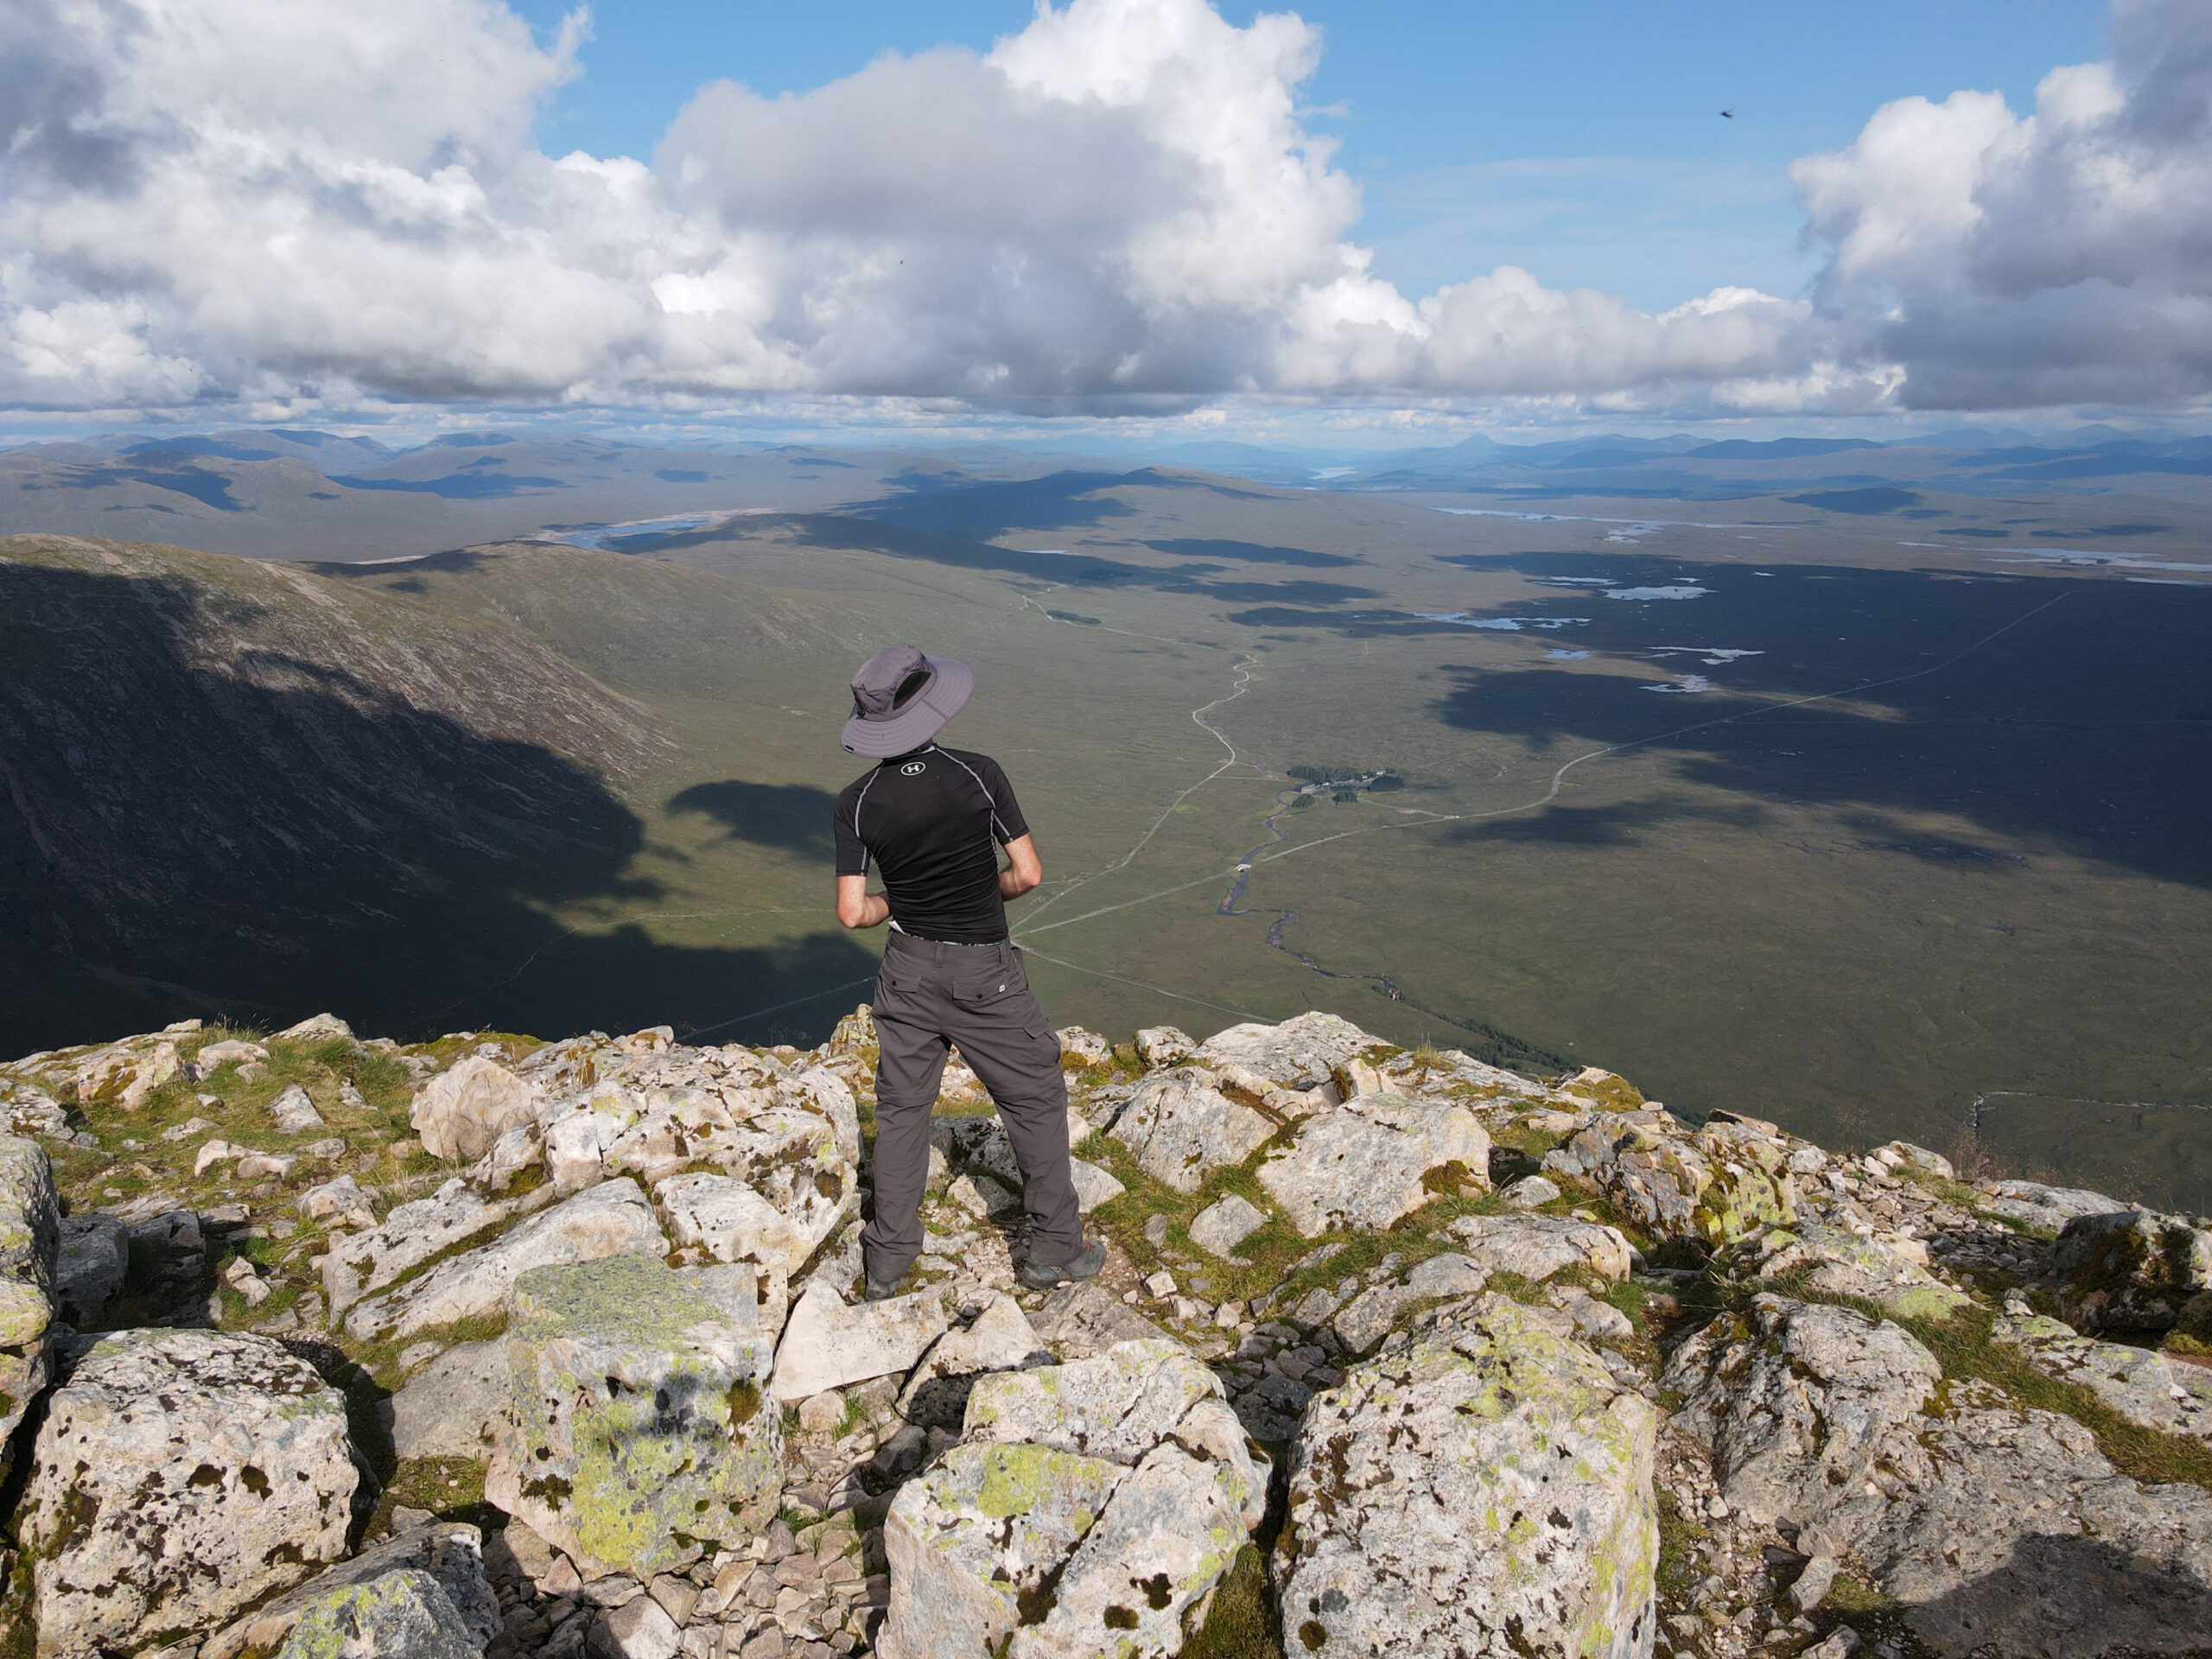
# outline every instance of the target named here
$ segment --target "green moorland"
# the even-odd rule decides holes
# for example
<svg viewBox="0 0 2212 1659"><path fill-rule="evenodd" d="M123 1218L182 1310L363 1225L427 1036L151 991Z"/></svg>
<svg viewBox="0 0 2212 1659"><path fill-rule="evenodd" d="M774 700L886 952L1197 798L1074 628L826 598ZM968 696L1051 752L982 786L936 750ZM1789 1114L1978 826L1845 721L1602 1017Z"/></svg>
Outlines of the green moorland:
<svg viewBox="0 0 2212 1659"><path fill-rule="evenodd" d="M1543 519L1493 516L1497 499L1329 494L1153 473L948 487L835 513L761 514L605 553L522 544L403 565L319 569L311 581L547 648L658 725L668 750L609 791L614 820L557 853L460 881L385 929L352 918L255 1013L290 1017L329 1001L365 1027L419 1036L470 1025L553 1031L657 1023L752 1041L815 1038L867 989L876 941L843 937L829 918L829 800L860 767L835 747L850 665L894 637L976 661L980 690L948 738L998 755L1016 781L1049 871L1016 922L1054 1017L1113 1032L1335 1008L1395 1041L1460 1046L1535 1070L1589 1061L1619 1069L1686 1114L1747 1109L1831 1146L1904 1136L1949 1148L1979 1112L1984 1150L2012 1167L2212 1209L2212 1036L2199 988L2212 922L2212 696L2202 668L2212 586L2192 574L2183 508L2089 497L1920 498L1911 514L1834 512L1755 496L1727 504L1543 500ZM2096 526L2125 519L2164 526L2125 543L2131 566L2078 562ZM1298 770L1386 769L1403 787L1301 791Z"/></svg>

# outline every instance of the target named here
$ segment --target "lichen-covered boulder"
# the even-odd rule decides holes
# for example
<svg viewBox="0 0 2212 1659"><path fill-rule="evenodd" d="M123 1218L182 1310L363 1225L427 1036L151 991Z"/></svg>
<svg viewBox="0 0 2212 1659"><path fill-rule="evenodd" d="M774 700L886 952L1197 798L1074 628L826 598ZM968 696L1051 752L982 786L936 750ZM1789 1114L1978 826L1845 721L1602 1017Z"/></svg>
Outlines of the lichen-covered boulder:
<svg viewBox="0 0 2212 1659"><path fill-rule="evenodd" d="M984 1659L998 1653L1046 1586L1056 1580L1070 1554L1094 1526L1126 1471L1116 1463L1028 1445L974 1444L954 1446L928 1472L903 1484L886 1521L884 1541L892 1586L889 1608L876 1645L881 1659Z"/></svg>
<svg viewBox="0 0 2212 1659"><path fill-rule="evenodd" d="M1391 1046L1338 1016L1314 1010L1275 1025L1250 1022L1226 1028L1198 1046L1190 1058L1198 1064L1221 1066L1240 1066L1280 1086L1304 1090L1328 1083L1337 1070L1373 1052L1386 1050Z"/></svg>
<svg viewBox="0 0 2212 1659"><path fill-rule="evenodd" d="M1696 1144L1706 1160L1709 1178L1692 1217L1698 1233L1709 1246L1720 1247L1766 1224L1788 1224L1795 1218L1795 1183L1788 1164L1789 1147L1770 1126L1718 1114L1698 1130Z"/></svg>
<svg viewBox="0 0 2212 1659"><path fill-rule="evenodd" d="M1573 1105L1605 1112L1642 1110L1647 1103L1640 1090L1618 1074L1598 1066L1586 1066L1560 1083L1557 1092Z"/></svg>
<svg viewBox="0 0 2212 1659"><path fill-rule="evenodd" d="M1638 1659L1652 1651L1658 1522L1651 1488L1656 1414L1640 1395L1623 1387L1589 1350L1563 1338L1533 1309L1488 1294L1436 1309L1311 1402L1294 1452L1283 1556L1281 1604L1287 1649L1323 1656L1510 1653L1580 1659Z"/></svg>
<svg viewBox="0 0 2212 1659"><path fill-rule="evenodd" d="M1872 1321L1849 1309L1761 1294L1745 1316L1719 1320L1684 1344L1669 1365L1667 1382L1685 1395L1684 1423L1713 1452L1715 1475L1730 1503L1763 1523L1785 1517L1804 1525L1869 1487L1869 1477L1902 1427L1917 1419L1942 1381L1941 1368L1924 1347L1895 1323Z"/></svg>
<svg viewBox="0 0 2212 1659"><path fill-rule="evenodd" d="M1169 1027L1141 1028L1134 1035L1133 1045L1141 1060L1147 1068L1157 1069L1179 1065L1189 1056L1196 1045L1194 1039L1179 1028Z"/></svg>
<svg viewBox="0 0 2212 1659"><path fill-rule="evenodd" d="M2171 1329L2190 1299L2212 1287L2212 1232L2183 1217L2140 1211L2126 1211L2111 1215L2079 1217L2067 1223L2052 1251L2051 1274L2063 1311L2069 1323L2088 1331L2153 1333Z"/></svg>
<svg viewBox="0 0 2212 1659"><path fill-rule="evenodd" d="M49 1332L55 1313L56 1274L62 1227L48 1154L34 1141L11 1135L0 1135L0 1479L12 1465L13 1435L49 1376Z"/></svg>
<svg viewBox="0 0 2212 1659"><path fill-rule="evenodd" d="M1720 1258L1727 1270L1742 1276L1773 1280L1801 1277L1808 1288L1831 1297L1853 1297L1874 1301L1893 1313L1910 1318L1945 1319L1970 1304L1971 1298L1942 1281L1925 1265L1925 1246L1912 1239L1865 1236L1829 1220L1802 1214L1793 1224L1763 1228L1726 1250Z"/></svg>
<svg viewBox="0 0 2212 1659"><path fill-rule="evenodd" d="M482 1652L436 1578L419 1568L394 1568L371 1580L331 1587L302 1610L276 1659L475 1659Z"/></svg>
<svg viewBox="0 0 2212 1659"><path fill-rule="evenodd" d="M1052 1367L994 1373L979 1380L970 1394L964 1419L964 1437L970 1441L1037 1444L1133 1465L1163 1442L1176 1442L1213 1460L1236 1507L1256 1526L1265 1505L1266 1465L1253 1455L1226 1402L1224 1386L1213 1372L1172 1339L1122 1342L1095 1357Z"/></svg>
<svg viewBox="0 0 2212 1659"><path fill-rule="evenodd" d="M1599 1280L1611 1281L1627 1278L1632 1265L1632 1250L1625 1236L1611 1226L1565 1217L1517 1213L1497 1216L1468 1215L1454 1222L1449 1230L1462 1242L1463 1252L1475 1265L1491 1272L1504 1272L1539 1282L1571 1270L1580 1270Z"/></svg>
<svg viewBox="0 0 2212 1659"><path fill-rule="evenodd" d="M2212 1442L2212 1368L2175 1358L2153 1350L2082 1336L2058 1320L2035 1315L2002 1317L1994 1323L1992 1339L2016 1350L2047 1375L2085 1387L2120 1415L2142 1427Z"/></svg>
<svg viewBox="0 0 2212 1659"><path fill-rule="evenodd" d="M1267 1478L1212 1374L1171 1341L1123 1343L1096 1357L1063 1366L982 1376L969 1398L965 1442L899 1493L884 1529L893 1588L879 1649L891 1659L965 1655L1077 1659L1096 1654L1166 1655L1180 1649L1187 1618L1209 1596L1264 1512Z"/></svg>
<svg viewBox="0 0 2212 1659"><path fill-rule="evenodd" d="M1103 1066L1110 1063L1112 1057L1111 1045L1102 1036L1079 1026L1058 1029L1056 1034L1060 1049L1063 1065L1085 1068Z"/></svg>
<svg viewBox="0 0 2212 1659"><path fill-rule="evenodd" d="M518 1276L530 1268L599 1260L630 1252L666 1253L667 1243L652 1207L635 1181L626 1179L607 1181L537 1212L485 1245L440 1262L420 1277L355 1305L345 1316L345 1331L358 1342L389 1336L409 1337L423 1331L496 1312L504 1306Z"/></svg>
<svg viewBox="0 0 2212 1659"><path fill-rule="evenodd" d="M505 1129L534 1122L543 1099L538 1084L482 1055L470 1055L427 1083L415 1096L410 1109L410 1122L428 1152L442 1159L464 1163L482 1156Z"/></svg>
<svg viewBox="0 0 2212 1659"><path fill-rule="evenodd" d="M467 1523L433 1521L408 1529L327 1569L314 1579L260 1606L202 1643L198 1659L237 1659L241 1653L269 1654L280 1649L319 1659L328 1654L359 1655L366 1659L438 1652L416 1647L365 1645L348 1633L398 1630L386 1616L372 1611L386 1603L436 1605L416 1586L403 1592L384 1581L395 1575L413 1574L427 1578L440 1592L448 1619L433 1619L441 1630L457 1632L470 1656L479 1652L496 1636L501 1624L498 1598L484 1570L480 1531ZM285 1646L296 1628L306 1630L305 1647Z"/></svg>
<svg viewBox="0 0 2212 1659"><path fill-rule="evenodd" d="M1716 1120L1691 1137L1680 1121L1656 1107L1603 1112L1543 1160L1547 1173L1598 1188L1637 1223L1665 1237L1694 1241L1718 1248L1732 1243L1764 1225L1789 1223L1795 1217L1795 1192L1785 1142L1745 1121Z"/></svg>
<svg viewBox="0 0 2212 1659"><path fill-rule="evenodd" d="M1061 1570L1050 1607L1039 1622L1017 1631L1007 1649L1008 1659L1092 1659L1093 1656L1171 1655L1180 1651L1192 1612L1205 1602L1249 1540L1249 1527L1218 1476L1218 1466L1172 1445L1160 1445L1120 1479L1097 1522L1082 1538Z"/></svg>
<svg viewBox="0 0 2212 1659"><path fill-rule="evenodd" d="M1414 1101L1394 1094L1364 1096L1302 1119L1290 1144L1271 1151L1258 1167L1258 1179L1305 1236L1313 1237L1336 1228L1385 1229L1439 1194L1471 1192L1488 1185L1489 1138L1471 1110L1461 1105Z"/></svg>
<svg viewBox="0 0 2212 1659"><path fill-rule="evenodd" d="M1277 1131L1277 1121L1224 1091L1220 1077L1206 1069L1192 1066L1154 1073L1135 1089L1109 1132L1125 1146L1145 1172L1181 1193L1193 1193L1212 1170L1242 1162Z"/></svg>
<svg viewBox="0 0 2212 1659"><path fill-rule="evenodd" d="M515 1212L513 1204L485 1200L456 1177L427 1197L393 1207L381 1224L334 1236L322 1259L322 1281L331 1314L340 1315L365 1295L381 1288L453 1246L507 1220Z"/></svg>
<svg viewBox="0 0 2212 1659"><path fill-rule="evenodd" d="M1677 1349L1664 1381L1683 1401L1674 1426L1708 1449L1722 1497L1757 1525L1787 1521L1870 1579L1933 1652L1959 1659L1986 1653L2078 1659L2122 1652L2194 1654L2212 1623L2212 1494L2188 1484L2142 1485L2116 1471L2082 1424L2049 1411L2025 1410L1990 1385L1942 1376L1932 1355L1899 1326L1841 1309L1759 1295L1745 1315L1726 1317Z"/></svg>
<svg viewBox="0 0 2212 1659"><path fill-rule="evenodd" d="M526 1272L515 1285L505 1345L513 1379L508 1420L498 1431L486 1483L487 1497L569 1554L588 1577L620 1571L640 1578L686 1565L710 1549L747 1541L771 1516L781 1485L781 1418L765 1392L772 1351L766 1334L734 1322L731 1310L655 1258L633 1255Z"/></svg>
<svg viewBox="0 0 2212 1659"><path fill-rule="evenodd" d="M156 1646L217 1624L344 1554L357 1482L343 1397L308 1365L266 1338L181 1330L121 1332L85 1344L50 1400L17 1525L31 1566L33 1605L41 1655L74 1656Z"/></svg>

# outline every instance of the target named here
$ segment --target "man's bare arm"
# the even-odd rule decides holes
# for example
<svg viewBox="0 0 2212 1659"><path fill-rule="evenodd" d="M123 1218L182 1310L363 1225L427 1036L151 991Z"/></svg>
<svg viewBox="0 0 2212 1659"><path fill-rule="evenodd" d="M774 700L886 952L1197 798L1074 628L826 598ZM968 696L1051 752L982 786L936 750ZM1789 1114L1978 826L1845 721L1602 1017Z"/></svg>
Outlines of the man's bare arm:
<svg viewBox="0 0 2212 1659"><path fill-rule="evenodd" d="M842 875L837 876L836 910L839 921L848 929L862 930L880 925L888 918L890 912L887 902L880 893L868 893L865 875Z"/></svg>
<svg viewBox="0 0 2212 1659"><path fill-rule="evenodd" d="M999 873L999 890L1003 899L1014 899L1026 894L1041 884L1044 871L1031 836L1026 834L1006 845L1010 866Z"/></svg>

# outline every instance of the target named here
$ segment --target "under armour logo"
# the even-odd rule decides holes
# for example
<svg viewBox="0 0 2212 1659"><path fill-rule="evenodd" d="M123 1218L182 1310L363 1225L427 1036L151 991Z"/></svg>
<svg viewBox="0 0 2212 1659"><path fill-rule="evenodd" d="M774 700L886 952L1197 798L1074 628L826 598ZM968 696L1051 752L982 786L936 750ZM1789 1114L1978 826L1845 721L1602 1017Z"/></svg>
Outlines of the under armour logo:
<svg viewBox="0 0 2212 1659"><path fill-rule="evenodd" d="M919 775L925 771L925 763L918 760L907 763L901 767L902 775L911 776Z"/></svg>

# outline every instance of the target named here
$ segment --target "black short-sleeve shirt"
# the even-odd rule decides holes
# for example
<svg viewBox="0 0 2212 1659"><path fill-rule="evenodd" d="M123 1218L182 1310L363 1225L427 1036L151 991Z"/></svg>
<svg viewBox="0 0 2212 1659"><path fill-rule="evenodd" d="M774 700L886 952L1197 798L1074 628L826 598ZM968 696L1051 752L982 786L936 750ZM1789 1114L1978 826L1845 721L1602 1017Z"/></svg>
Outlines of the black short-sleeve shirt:
<svg viewBox="0 0 2212 1659"><path fill-rule="evenodd" d="M841 792L834 808L837 874L866 875L872 861L881 872L893 921L901 931L919 938L963 943L991 943L1009 937L998 880L998 848L1030 833L1008 782L999 765L985 755L932 746L881 762Z"/></svg>

